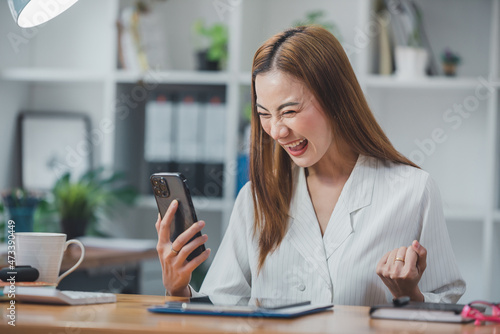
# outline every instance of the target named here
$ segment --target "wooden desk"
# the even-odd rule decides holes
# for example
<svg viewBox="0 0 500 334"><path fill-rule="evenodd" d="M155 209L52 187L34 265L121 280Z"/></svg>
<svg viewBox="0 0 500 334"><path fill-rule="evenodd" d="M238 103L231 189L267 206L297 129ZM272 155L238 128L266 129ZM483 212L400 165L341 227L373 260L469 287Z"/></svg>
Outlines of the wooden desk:
<svg viewBox="0 0 500 334"><path fill-rule="evenodd" d="M77 306L53 306L16 303L17 316L16 327L9 326L6 319L7 303L0 304L1 310L0 333L72 333L76 334L95 333L181 333L185 334L220 333L391 333L449 333L500 334L500 325L488 325L477 327L472 324L467 325L385 320L371 320L368 315L368 307L335 306L333 310L289 320L255 319L224 317L177 315L155 314L147 311L147 307L163 303L167 297L132 295L118 295L118 302L113 304Z"/></svg>

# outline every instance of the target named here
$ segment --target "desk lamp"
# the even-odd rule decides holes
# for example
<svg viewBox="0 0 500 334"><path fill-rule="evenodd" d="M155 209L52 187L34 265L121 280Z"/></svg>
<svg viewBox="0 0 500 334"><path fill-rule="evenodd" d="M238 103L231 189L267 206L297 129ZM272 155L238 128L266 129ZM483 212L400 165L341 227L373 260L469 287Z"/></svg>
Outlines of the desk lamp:
<svg viewBox="0 0 500 334"><path fill-rule="evenodd" d="M30 28L44 23L57 16L66 10L79 0L8 0L10 10L14 19L19 26L23 28Z"/></svg>

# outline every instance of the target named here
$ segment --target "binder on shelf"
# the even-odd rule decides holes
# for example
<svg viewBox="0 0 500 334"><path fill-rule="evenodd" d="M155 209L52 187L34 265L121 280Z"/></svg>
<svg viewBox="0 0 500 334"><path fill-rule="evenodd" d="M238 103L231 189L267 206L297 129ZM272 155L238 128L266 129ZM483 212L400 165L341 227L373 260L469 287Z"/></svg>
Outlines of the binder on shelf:
<svg viewBox="0 0 500 334"><path fill-rule="evenodd" d="M202 103L198 98L199 92L191 93L181 92L178 99L173 99L165 93L158 94L145 104L145 141L144 156L148 175L159 172L180 172L187 178L190 189L193 196L216 197L223 197L223 190L224 176L226 107L222 94L211 91L208 95L207 101ZM147 192L151 193L149 178L145 178L147 185Z"/></svg>
<svg viewBox="0 0 500 334"><path fill-rule="evenodd" d="M175 111L176 153L176 167L177 171L183 174L187 178L189 186L194 196L199 196L203 195L202 172L203 166L201 162L202 158L202 126L203 122L202 115L202 107L193 94L186 94L180 98Z"/></svg>
<svg viewBox="0 0 500 334"><path fill-rule="evenodd" d="M223 197L223 192L224 173L223 169L225 153L225 137L226 104L222 102L221 96L213 95L208 100L204 107L203 154L203 159L204 163L203 170L203 194L208 197Z"/></svg>
<svg viewBox="0 0 500 334"><path fill-rule="evenodd" d="M204 160L208 162L223 162L225 155L225 133L226 105L219 96L215 95L210 97L205 105L204 126L204 138L203 142L204 148Z"/></svg>
<svg viewBox="0 0 500 334"><path fill-rule="evenodd" d="M177 155L176 157L179 162L190 162L199 161L202 156L201 153L201 143L200 130L202 122L200 120L202 113L200 104L193 95L186 95L178 102L176 110L176 132Z"/></svg>
<svg viewBox="0 0 500 334"><path fill-rule="evenodd" d="M166 94L158 94L155 98L147 102L145 108L145 160L149 162L159 162L170 161L174 159L174 150L175 144L174 131L174 111L173 104Z"/></svg>
<svg viewBox="0 0 500 334"><path fill-rule="evenodd" d="M144 179L144 188L148 194L153 194L149 179L149 175L159 172L171 172L175 171L175 166L173 162L175 158L174 107L171 97L164 93L159 93L152 99L147 102L145 108L145 125L144 158L146 162L148 174Z"/></svg>

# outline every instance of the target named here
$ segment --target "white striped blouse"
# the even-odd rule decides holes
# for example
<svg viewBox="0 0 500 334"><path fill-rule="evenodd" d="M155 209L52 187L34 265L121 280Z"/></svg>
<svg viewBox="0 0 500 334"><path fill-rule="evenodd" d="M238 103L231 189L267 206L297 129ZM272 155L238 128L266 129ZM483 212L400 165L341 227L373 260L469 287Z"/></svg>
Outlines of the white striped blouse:
<svg viewBox="0 0 500 334"><path fill-rule="evenodd" d="M307 188L304 169L298 169L295 188L291 203L289 228L280 246L268 256L260 273L257 272L258 258L258 241L253 235L253 202L248 182L237 197L226 233L200 290L204 294L227 294L260 298L267 297L351 305L374 305L392 300L392 295L376 273L376 264L385 253L401 246L409 246L415 238L428 250L427 267L419 283L419 287L428 302L457 302L465 290L465 284L458 270L445 223L439 191L427 172L410 166L391 163L360 155L356 164L340 195L323 236L321 232Z"/></svg>

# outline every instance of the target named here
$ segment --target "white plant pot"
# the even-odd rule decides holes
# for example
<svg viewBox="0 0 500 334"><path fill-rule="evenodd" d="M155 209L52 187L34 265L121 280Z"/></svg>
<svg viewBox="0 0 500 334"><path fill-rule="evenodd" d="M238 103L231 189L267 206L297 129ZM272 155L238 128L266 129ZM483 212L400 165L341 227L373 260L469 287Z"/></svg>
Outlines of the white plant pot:
<svg viewBox="0 0 500 334"><path fill-rule="evenodd" d="M426 77L426 70L428 58L428 54L426 49L421 48L417 48L402 46L397 46L395 49L395 61L396 69L395 74L397 78L404 79L415 79L422 78Z"/></svg>

